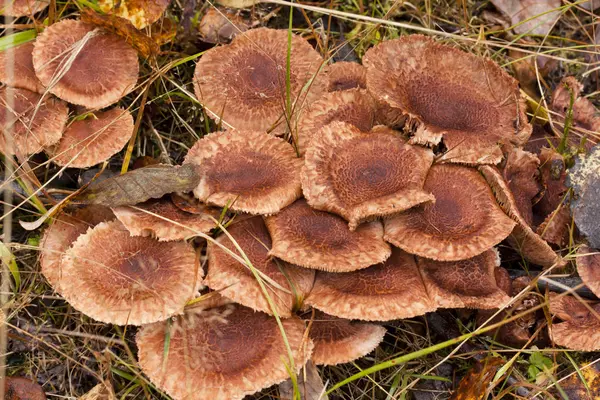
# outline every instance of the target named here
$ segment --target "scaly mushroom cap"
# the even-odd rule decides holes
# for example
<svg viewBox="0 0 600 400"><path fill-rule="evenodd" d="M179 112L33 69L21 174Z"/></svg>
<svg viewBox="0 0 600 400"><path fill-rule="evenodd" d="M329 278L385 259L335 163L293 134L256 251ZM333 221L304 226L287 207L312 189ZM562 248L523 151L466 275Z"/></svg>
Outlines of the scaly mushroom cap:
<svg viewBox="0 0 600 400"><path fill-rule="evenodd" d="M115 35L101 31L92 25L76 20L65 19L46 28L36 39L33 52L33 64L37 75L41 82L49 91L65 101L92 109L101 108L111 105L133 90L138 78L139 68L137 53L125 40Z"/></svg>
<svg viewBox="0 0 600 400"><path fill-rule="evenodd" d="M310 291L314 282L315 271L295 266L272 258L268 254L271 247L271 239L267 229L261 217L252 217L239 222L235 222L226 229L240 247L249 260L253 267L261 273L260 277L264 284L278 314L283 317L290 317L293 310L299 306L304 298ZM234 244L227 235L223 234L216 239L218 244L208 242L208 272L204 283L210 288L217 291L222 295L238 303L256 310L272 315L273 311L263 293L258 282L250 268L221 249L219 244L224 246L235 254L241 256Z"/></svg>
<svg viewBox="0 0 600 400"><path fill-rule="evenodd" d="M472 164L497 164L503 157L500 145L507 143L524 144L531 133L531 127L527 121L525 100L521 98L517 81L511 77L491 60L479 57L439 43L420 35L409 35L396 40L385 41L367 51L362 61L367 68L367 87L373 96L408 115L416 130L412 139L414 143L436 145L443 139L448 150L441 159L452 162Z"/></svg>
<svg viewBox="0 0 600 400"><path fill-rule="evenodd" d="M533 222L533 205L532 201L542 189L538 181L540 161L537 156L533 154L515 147L510 152L507 157L505 166L503 170L503 176L514 197L516 207L520 212L527 224L531 226Z"/></svg>
<svg viewBox="0 0 600 400"><path fill-rule="evenodd" d="M51 158L57 165L79 168L89 167L105 161L118 152L127 144L133 133L134 123L132 115L127 111L121 108L114 108L107 111L99 112L82 120L78 120L71 123L64 132L63 136L57 146L50 151L55 155Z"/></svg>
<svg viewBox="0 0 600 400"><path fill-rule="evenodd" d="M384 261L388 258L391 252L390 247L383 239L383 227L379 221L371 222L364 224L354 231L350 231L345 221L338 216L325 212L311 209L304 198L283 209L279 214L265 218L267 227L272 238L272 248L269 254L287 261L304 267L334 272L347 272L365 268Z"/></svg>
<svg viewBox="0 0 600 400"><path fill-rule="evenodd" d="M200 166L201 182L194 190L195 196L206 203L223 207L228 206L231 210L259 214L274 214L301 196L300 172L303 161L297 157L291 145L279 138L257 131L239 131L229 130L224 132L211 133L200 140L190 149L185 159L185 163L192 163Z"/></svg>
<svg viewBox="0 0 600 400"><path fill-rule="evenodd" d="M550 337L555 344L579 351L595 351L600 350L600 304L583 304L582 301L572 296L561 296L554 293L550 293L550 301L549 305L550 313L556 316L565 322L553 323L550 329Z"/></svg>
<svg viewBox="0 0 600 400"><path fill-rule="evenodd" d="M160 18L170 3L170 0L129 0L125 1L107 0L99 0L98 4L103 12L116 15L119 17L129 20L137 29L142 29L156 21Z"/></svg>
<svg viewBox="0 0 600 400"><path fill-rule="evenodd" d="M545 241L556 245L562 248L569 242L570 230L573 219L570 210L569 205L564 204L560 204L557 209L546 217L544 221L540 224L536 230L536 233Z"/></svg>
<svg viewBox="0 0 600 400"><path fill-rule="evenodd" d="M199 232L206 233L213 229L217 225L213 218L218 220L220 213L220 209L209 207L205 207L204 213L198 214L188 213L177 208L170 199L164 199L151 200L133 207L124 206L113 209L115 215L133 236L150 236L156 238L160 241L164 241L183 240Z"/></svg>
<svg viewBox="0 0 600 400"><path fill-rule="evenodd" d="M372 323L356 322L331 316L321 312L315 312L315 318L310 322L309 333L309 337L314 342L314 347L311 359L317 365L333 365L347 363L353 361L366 355L373 351L383 340L386 330L384 327Z"/></svg>
<svg viewBox="0 0 600 400"><path fill-rule="evenodd" d="M290 377L286 367L290 360L276 320L268 315L234 304L230 304L206 310L188 309L184 315L176 317L169 328L165 321L143 326L136 336L139 361L142 370L155 385L176 399L197 400L207 399L224 400L240 400L245 396L282 381ZM297 373L310 357L313 344L304 340L305 325L298 317L281 320L293 356L295 369L292 373ZM169 333L169 345L165 347L166 332Z"/></svg>
<svg viewBox="0 0 600 400"><path fill-rule="evenodd" d="M0 15L16 17L28 16L31 17L35 14L47 8L50 2L47 0L11 0L3 3L0 11Z"/></svg>
<svg viewBox="0 0 600 400"><path fill-rule="evenodd" d="M431 167L425 181L424 190L433 194L435 201L418 206L385 220L385 240L413 254L440 261L455 261L467 259L480 254L502 241L511 233L515 224L497 205L492 192L484 179L476 170L456 165L438 164Z"/></svg>
<svg viewBox="0 0 600 400"><path fill-rule="evenodd" d="M600 254L597 250L589 248L588 246L582 245L577 251L576 266L577 264L577 271L585 285L597 296L600 295Z"/></svg>
<svg viewBox="0 0 600 400"><path fill-rule="evenodd" d="M46 400L47 398L42 387L37 383L28 379L20 377L4 377L0 384L4 385L3 392L3 398L7 400Z"/></svg>
<svg viewBox="0 0 600 400"><path fill-rule="evenodd" d="M572 122L571 129L578 130L580 128L586 131L597 132L600 128L600 117L597 110L592 102L587 98L581 96L583 86L573 75L562 79L552 95L551 109L560 114L557 118L561 125L561 130L564 125L564 120L571 104L571 94L573 95L572 116Z"/></svg>
<svg viewBox="0 0 600 400"><path fill-rule="evenodd" d="M264 28L252 29L237 36L231 44L213 48L203 54L197 64L194 76L195 90L197 97L211 117L223 121L225 126L240 129L281 133L288 130L285 113L287 100L286 85L286 62L288 51L288 31ZM294 110L298 111L318 98L324 90L322 73L317 74L323 61L321 57L308 42L299 36L293 35L291 45L290 74L289 78L291 101Z"/></svg>
<svg viewBox="0 0 600 400"><path fill-rule="evenodd" d="M380 216L395 214L422 203L435 200L431 194L422 189L429 169L433 162L433 152L428 149L409 145L391 130L363 133L352 125L342 122L334 122L321 129L313 139L305 157L305 164L302 171L302 185L304 196L312 207L338 214L348 220L350 229L354 230L361 222Z"/></svg>
<svg viewBox="0 0 600 400"><path fill-rule="evenodd" d="M0 82L12 87L26 89L34 92L43 93L45 89L35 74L32 58L32 53L34 45L33 42L28 42L0 52Z"/></svg>
<svg viewBox="0 0 600 400"><path fill-rule="evenodd" d="M495 276L495 270L500 266L500 258L496 249L490 249L479 255L469 259L451 262L441 262L418 257L418 264L427 292L439 308L462 308L487 309L500 308L511 299L498 285Z"/></svg>
<svg viewBox="0 0 600 400"><path fill-rule="evenodd" d="M0 151L7 155L11 155L17 152L26 155L38 153L45 147L52 145L59 141L68 117L68 109L65 103L51 96L43 96L25 89L16 89L5 87L0 90ZM12 147L9 148L7 135L12 135Z"/></svg>
<svg viewBox="0 0 600 400"><path fill-rule="evenodd" d="M307 304L328 314L343 318L376 321L411 318L436 310L434 303L429 298L413 256L399 249L394 248L391 255L385 262L363 270L340 274L327 272L317 272L314 287L306 300Z"/></svg>
<svg viewBox="0 0 600 400"><path fill-rule="evenodd" d="M327 92L345 91L351 89L367 89L367 79L366 81L367 69L363 66L354 62L341 61L332 64L326 67L327 85Z"/></svg>
<svg viewBox="0 0 600 400"><path fill-rule="evenodd" d="M566 185L567 171L565 159L560 153L548 147L543 147L539 153L541 181L544 187L544 194L535 206L535 210L536 214L541 214L544 218L552 213L564 202L566 193L568 189Z"/></svg>
<svg viewBox="0 0 600 400"><path fill-rule="evenodd" d="M145 237L132 237L127 229L118 221L100 223L78 238L67 252L62 264L62 278L59 286L60 292L72 306L92 318L106 323L139 325L163 320L175 314L181 313L187 300L193 297L201 284L202 273L193 248L184 242L161 242Z"/></svg>

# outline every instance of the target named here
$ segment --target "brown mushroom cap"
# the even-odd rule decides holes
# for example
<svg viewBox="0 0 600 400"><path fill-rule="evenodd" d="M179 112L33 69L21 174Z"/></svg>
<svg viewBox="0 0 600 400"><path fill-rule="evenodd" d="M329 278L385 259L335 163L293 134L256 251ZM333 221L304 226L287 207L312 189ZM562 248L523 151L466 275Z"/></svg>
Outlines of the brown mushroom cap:
<svg viewBox="0 0 600 400"><path fill-rule="evenodd" d="M562 296L554 293L550 293L550 302L549 306L550 312L565 322L553 323L549 332L552 340L555 344L579 351L595 351L600 350L600 304L583 304L582 301L572 296Z"/></svg>
<svg viewBox="0 0 600 400"><path fill-rule="evenodd" d="M367 68L367 87L373 96L404 112L416 127L413 142L421 144L436 145L443 139L448 150L441 159L453 162L472 164L497 164L502 158L501 144L507 143L524 144L533 129L527 121L525 100L521 98L517 81L511 77L491 60L479 57L436 42L421 35L409 35L396 40L385 41L367 51L362 61Z"/></svg>
<svg viewBox="0 0 600 400"><path fill-rule="evenodd" d="M228 206L231 210L259 214L271 214L277 212L301 196L300 172L303 161L297 157L291 145L281 139L262 132L229 130L224 132L211 133L200 140L190 149L185 159L185 163L199 164L202 177L201 182L194 190L195 196L206 203L223 207Z"/></svg>
<svg viewBox="0 0 600 400"><path fill-rule="evenodd" d="M370 222L362 225L354 231L350 231L345 221L338 216L325 212L311 209L305 199L300 199L273 216L267 217L265 221L272 239L272 248L269 254L304 267L335 272L347 272L365 268L384 261L388 258L391 252L390 247L383 239L383 227L379 221Z"/></svg>
<svg viewBox="0 0 600 400"><path fill-rule="evenodd" d="M574 132L579 133L578 137L586 133L592 133L586 135L588 139L595 139L593 133L600 131L600 118L598 111L594 105L588 98L581 96L582 92L583 86L575 77L571 76L562 79L552 95L552 101L549 107L558 114L555 118L560 124L560 130L564 130L564 125L565 117L571 104L571 93L574 99L572 110L572 115L571 128ZM571 135L573 140L577 146L580 140L576 135ZM597 142L597 139L593 141Z"/></svg>
<svg viewBox="0 0 600 400"><path fill-rule="evenodd" d="M113 210L117 218L127 229L131 235L138 236L150 236L156 238L160 241L164 241L183 240L199 232L206 233L216 227L216 223L215 219L219 218L220 210L216 208L206 207L204 213L200 214L194 214L183 211L176 207L171 200L162 198L164 199L150 200L144 203L131 207L126 206L114 208Z"/></svg>
<svg viewBox="0 0 600 400"><path fill-rule="evenodd" d="M35 74L32 58L32 53L34 45L32 41L13 47L0 52L0 82L12 87L26 89L35 92L42 93L46 90Z"/></svg>
<svg viewBox="0 0 600 400"><path fill-rule="evenodd" d="M252 217L234 223L227 228L227 232L240 247L254 268L264 275L260 275L278 314L283 317L290 317L292 310L298 306L310 291L314 282L315 271L295 266L272 258L268 254L271 247L271 239L262 217ZM240 304L272 315L273 312L258 283L250 268L228 254L215 243L208 242L208 272L204 283L210 288L217 291L222 295ZM223 233L217 238L217 242L230 250L235 254L241 256L231 239Z"/></svg>
<svg viewBox="0 0 600 400"><path fill-rule="evenodd" d="M139 68L137 52L120 37L100 30L92 25L76 20L65 19L46 28L36 39L33 52L33 64L37 75L41 82L49 91L65 101L92 109L105 107L114 103L133 90L138 78Z"/></svg>
<svg viewBox="0 0 600 400"><path fill-rule="evenodd" d="M363 66L354 62L340 61L327 66L325 71L327 78L327 92L345 91L351 89L366 89L367 87L366 81L367 69Z"/></svg>
<svg viewBox="0 0 600 400"><path fill-rule="evenodd" d="M540 161L536 155L518 148L514 148L510 152L507 157L505 166L502 172L510 190L514 197L516 206L527 223L531 226L533 222L533 205L532 201L542 189L539 183L539 169Z"/></svg>
<svg viewBox="0 0 600 400"><path fill-rule="evenodd" d="M310 323L309 337L314 342L314 347L311 359L317 365L333 365L351 362L368 354L374 350L383 340L386 330L384 327L372 323L356 322L331 316L321 312L316 312L315 317Z"/></svg>
<svg viewBox="0 0 600 400"><path fill-rule="evenodd" d="M383 263L361 270L342 274L318 271L316 277L314 286L305 303L328 314L343 318L376 321L384 321L396 319L403 319L421 315L436 310L435 304L429 298L413 256L399 249L394 248L390 257Z"/></svg>
<svg viewBox="0 0 600 400"><path fill-rule="evenodd" d="M239 35L228 45L213 48L203 54L197 64L194 77L196 95L211 117L223 121L234 129L269 131L273 133L284 133L288 127L285 119L286 101L286 62L288 51L288 31L263 28L249 30ZM290 77L291 101L295 110L299 110L319 97L324 89L322 74L317 74L323 61L321 57L308 42L299 36L293 35L291 44Z"/></svg>
<svg viewBox="0 0 600 400"><path fill-rule="evenodd" d="M484 179L476 170L456 165L436 164L430 168L423 190L433 193L435 201L418 206L385 220L385 240L413 254L440 261L455 261L467 259L482 253L505 239L511 232L515 224L497 205L492 192Z"/></svg>
<svg viewBox="0 0 600 400"><path fill-rule="evenodd" d="M570 231L573 219L568 205L560 204L556 210L547 216L545 220L540 224L536 230L536 233L545 241L556 245L562 248L567 245L569 241Z"/></svg>
<svg viewBox="0 0 600 400"><path fill-rule="evenodd" d="M16 17L28 16L32 17L36 13L42 11L47 8L50 3L48 0L11 0L4 3L3 4L0 10L0 15Z"/></svg>
<svg viewBox="0 0 600 400"><path fill-rule="evenodd" d="M4 377L2 383L0 380L0 383L4 385L4 400L46 400L47 398L42 387L37 383L28 379L20 377Z"/></svg>
<svg viewBox="0 0 600 400"><path fill-rule="evenodd" d="M305 157L305 163L302 173L302 185L304 196L312 207L338 214L348 220L350 229L354 230L361 222L380 216L395 214L422 203L434 200L431 194L422 189L429 169L433 162L433 152L428 149L409 145L390 130L367 133L363 133L352 125L342 122L333 122L320 130L313 139Z"/></svg>
<svg viewBox="0 0 600 400"><path fill-rule="evenodd" d="M496 249L490 249L479 255L469 259L451 262L442 262L421 258L417 258L420 271L428 294L439 308L466 308L483 309L502 308L511 298L497 285L495 271L500 265L500 258Z"/></svg>
<svg viewBox="0 0 600 400"><path fill-rule="evenodd" d="M9 155L19 152L23 155L33 154L42 151L44 147L52 145L59 141L68 117L68 109L65 103L51 96L43 96L25 89L16 89L5 87L0 90L0 151ZM12 147L9 148L7 135L12 135Z"/></svg>
<svg viewBox="0 0 600 400"><path fill-rule="evenodd" d="M163 320L174 314L181 313L187 300L193 297L201 284L202 273L193 248L184 242L161 242L145 237L132 237L127 229L118 221L102 222L79 237L67 252L62 264L62 279L59 287L61 293L72 306L92 318L106 323L139 325Z"/></svg>
<svg viewBox="0 0 600 400"><path fill-rule="evenodd" d="M103 12L116 15L119 17L129 20L137 29L141 29L157 21L163 14L170 3L170 0L129 0L125 1L107 0L99 0L98 4Z"/></svg>
<svg viewBox="0 0 600 400"><path fill-rule="evenodd" d="M107 111L99 112L82 120L78 120L71 123L64 132L63 136L57 146L52 149L53 156L52 160L58 165L79 168L86 168L105 161L118 152L127 144L133 132L134 124L132 115L127 111L121 108L114 108Z"/></svg>
<svg viewBox="0 0 600 400"><path fill-rule="evenodd" d="M168 351L164 351L167 328L165 321L143 326L137 334L136 342L139 350L139 365L153 383L175 399L221 399L240 400L245 396L287 379L289 375L286 365L289 360L282 336L275 319L267 315L239 305L231 304L200 311L188 309L184 315L175 318L170 329ZM298 317L281 320L294 360L296 374L309 358L313 344L304 340L305 325Z"/></svg>
<svg viewBox="0 0 600 400"><path fill-rule="evenodd" d="M600 295L600 254L597 250L589 248L588 246L582 245L577 251L577 256L576 261L577 267L577 271L585 285L597 296Z"/></svg>

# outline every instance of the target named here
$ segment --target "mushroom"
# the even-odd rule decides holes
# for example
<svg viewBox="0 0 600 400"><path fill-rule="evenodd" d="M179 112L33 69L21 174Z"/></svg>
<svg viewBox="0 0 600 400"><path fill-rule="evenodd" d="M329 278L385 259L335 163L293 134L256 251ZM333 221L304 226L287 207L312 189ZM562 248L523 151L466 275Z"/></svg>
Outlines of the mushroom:
<svg viewBox="0 0 600 400"><path fill-rule="evenodd" d="M354 62L341 61L332 64L326 67L327 85L327 92L345 91L351 89L367 89L366 79L367 71L365 67L359 64Z"/></svg>
<svg viewBox="0 0 600 400"><path fill-rule="evenodd" d="M198 32L204 42L217 44L218 43L229 43L235 36L249 30L249 23L237 13L232 12L225 8L212 7L207 9L198 25Z"/></svg>
<svg viewBox="0 0 600 400"><path fill-rule="evenodd" d="M10 400L46 400L47 398L42 387L37 383L28 379L20 377L3 377L3 382L0 381L4 386L3 393L3 399Z"/></svg>
<svg viewBox="0 0 600 400"><path fill-rule="evenodd" d="M410 318L434 311L436 307L429 297L413 256L399 249L394 248L390 257L383 263L357 271L345 273L317 272L314 286L305 303L328 314L342 318L375 321L383 321Z"/></svg>
<svg viewBox="0 0 600 400"><path fill-rule="evenodd" d="M529 226L533 225L533 200L542 189L539 183L539 169L540 161L536 155L515 147L508 153L502 173L515 200L517 208Z"/></svg>
<svg viewBox="0 0 600 400"><path fill-rule="evenodd" d="M398 213L422 203L434 200L433 195L423 189L427 173L433 162L433 152L428 149L409 145L389 129L364 134L355 126L342 122L333 122L320 130L312 141L305 156L305 163L302 173L302 186L304 195L309 205L317 209L336 213L348 220L350 229L355 230L360 223L374 218Z"/></svg>
<svg viewBox="0 0 600 400"><path fill-rule="evenodd" d="M150 238L130 236L129 231L118 221L100 223L79 237L67 252L62 263L62 278L59 285L59 291L72 306L92 318L106 323L140 325L163 320L171 316L182 312L187 300L194 297L201 283L203 273L196 258L194 249L185 242L159 242Z"/></svg>
<svg viewBox="0 0 600 400"><path fill-rule="evenodd" d="M44 93L45 89L35 74L32 58L32 53L34 45L32 41L10 48L0 52L0 82L10 87L25 89L35 92Z"/></svg>
<svg viewBox="0 0 600 400"><path fill-rule="evenodd" d="M33 52L33 63L37 77L49 91L65 101L92 109L102 108L111 105L133 90L138 78L139 68L137 52L120 37L101 30L89 24L76 20L64 19L46 28L36 39Z"/></svg>
<svg viewBox="0 0 600 400"><path fill-rule="evenodd" d="M127 111L118 107L105 111L97 112L83 119L74 121L66 128L58 145L51 149L52 159L57 165L79 168L90 167L105 161L118 152L127 144L130 139L134 129L133 116Z"/></svg>
<svg viewBox="0 0 600 400"><path fill-rule="evenodd" d="M555 293L550 293L549 304L549 309L551 314L564 322L553 322L550 328L550 337L555 344L579 351L595 351L600 350L600 303L590 303L572 296L563 295L559 295Z"/></svg>
<svg viewBox="0 0 600 400"><path fill-rule="evenodd" d="M415 129L412 142L417 144L438 145L442 139L448 151L439 159L445 161L470 164L497 164L503 157L501 149L502 144L524 144L533 130L527 121L526 104L519 91L518 83L491 60L482 58L436 42L421 35L409 35L396 40L387 40L368 50L363 58L363 63L367 68L367 87L374 97L404 112L409 118L409 126Z"/></svg>
<svg viewBox="0 0 600 400"><path fill-rule="evenodd" d="M334 272L347 272L365 268L384 261L388 258L391 252L390 247L383 239L383 228L380 222L375 221L364 224L354 231L350 231L342 218L326 212L311 209L305 199L300 199L273 216L266 217L265 221L272 239L272 247L269 254L291 263L310 268Z"/></svg>
<svg viewBox="0 0 600 400"><path fill-rule="evenodd" d="M558 114L557 118L560 124L560 129L563 130L565 119L571 105L571 96L573 96L572 113L572 127L577 131L590 132L590 134L585 136L593 139L595 135L592 133L600 131L600 117L596 108L592 102L587 98L582 96L583 85L573 76L569 76L562 79L552 95L552 100L550 106L552 110ZM578 144L579 140L574 143Z"/></svg>
<svg viewBox="0 0 600 400"><path fill-rule="evenodd" d="M158 20L163 14L172 0L130 0L126 1L110 0L99 0L98 4L104 13L113 14L117 16L128 20L138 29L142 29Z"/></svg>
<svg viewBox="0 0 600 400"><path fill-rule="evenodd" d="M461 166L445 164L436 164L430 169L425 182L424 191L433 193L436 202L428 202L385 220L385 240L415 255L440 261L456 261L471 258L491 248L506 238L516 225L501 209L496 203L493 194L485 180L476 170Z"/></svg>
<svg viewBox="0 0 600 400"><path fill-rule="evenodd" d="M194 77L196 95L211 117L235 129L242 129L256 131L267 131L278 134L286 132L294 119L292 115L286 115L286 108L289 103L294 111L298 111L318 98L324 89L322 74L318 74L323 61L320 55L301 37L293 35L291 39L291 52L289 78L289 97L286 88L288 80L286 74L288 48L288 31L263 28L249 30L239 35L228 45L213 48L204 53L197 64Z"/></svg>
<svg viewBox="0 0 600 400"><path fill-rule="evenodd" d="M50 3L48 0L11 0L3 3L0 13L0 15L15 17L20 17L24 16L33 17L33 15L46 9Z"/></svg>
<svg viewBox="0 0 600 400"><path fill-rule="evenodd" d="M0 149L5 155L20 154L24 156L41 152L43 148L57 143L60 139L68 117L68 109L65 103L51 96L43 96L25 89L17 89L6 87L0 89Z"/></svg>
<svg viewBox="0 0 600 400"><path fill-rule="evenodd" d="M293 310L300 305L313 286L315 271L299 267L278 260L269 256L271 241L268 231L261 217L255 217L245 218L241 221L234 221L227 229L227 235L223 234L216 239L216 243L208 242L208 271L205 282L208 287L219 292L223 296L247 307L272 315L273 311L256 278L249 266L243 264L219 246L223 246L237 255L236 243L244 253L239 256L246 257L260 276L277 313L283 317L290 317Z"/></svg>
<svg viewBox="0 0 600 400"><path fill-rule="evenodd" d="M577 271L583 282L596 296L600 296L600 254L596 249L592 249L585 245L581 245L577 251L576 263Z"/></svg>
<svg viewBox="0 0 600 400"><path fill-rule="evenodd" d="M292 147L282 139L256 131L229 131L212 133L199 140L189 151L184 162L199 165L202 177L200 183L194 190L194 195L203 202L231 209L256 214L274 214L301 196L300 172L302 160L297 158Z"/></svg>
<svg viewBox="0 0 600 400"><path fill-rule="evenodd" d="M287 346L275 319L266 314L238 305L230 304L204 309L201 301L197 307L188 307L184 315L173 318L171 323L160 322L143 326L137 334L136 341L138 348L139 365L143 371L157 387L176 399L216 399L239 400L262 389L286 380L290 373L297 373L310 357L312 343L304 339L305 325L297 316L281 321ZM295 367L290 371L290 359L286 350L289 344Z"/></svg>
<svg viewBox="0 0 600 400"><path fill-rule="evenodd" d="M568 244L573 219L568 205L560 204L556 210L548 215L544 221L540 224L536 230L536 233L544 240L549 243L557 245L561 248Z"/></svg>

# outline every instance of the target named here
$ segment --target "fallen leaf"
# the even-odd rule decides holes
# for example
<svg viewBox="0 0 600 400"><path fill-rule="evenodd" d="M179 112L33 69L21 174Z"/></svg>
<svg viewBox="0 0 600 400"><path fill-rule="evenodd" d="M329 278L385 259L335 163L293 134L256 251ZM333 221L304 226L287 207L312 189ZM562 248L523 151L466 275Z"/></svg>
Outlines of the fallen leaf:
<svg viewBox="0 0 600 400"><path fill-rule="evenodd" d="M110 383L106 382L107 383L101 383L97 385L88 392L82 396L77 399L80 400L116 400L116 397Z"/></svg>
<svg viewBox="0 0 600 400"><path fill-rule="evenodd" d="M569 378L559 383L569 400L596 400L600 399L600 364L597 363L587 367L580 368L581 376L577 373L572 374Z"/></svg>
<svg viewBox="0 0 600 400"><path fill-rule="evenodd" d="M46 400L46 397L42 387L37 383L25 378L17 377L5 377L5 387L4 400Z"/></svg>
<svg viewBox="0 0 600 400"><path fill-rule="evenodd" d="M509 57L513 61L511 65L515 75L521 87L528 95L538 101L540 99L538 79L538 73L540 78L544 78L559 65L556 59L539 54L533 55L512 47L509 51ZM533 40L522 38L518 43L531 46L537 45Z"/></svg>
<svg viewBox="0 0 600 400"><path fill-rule="evenodd" d="M500 358L489 357L481 361L476 361L476 363L468 373L461 380L458 387L452 395L451 400L482 400L488 397L487 396L489 387L499 367L506 363Z"/></svg>
<svg viewBox="0 0 600 400"><path fill-rule="evenodd" d="M491 0L495 7L509 17L514 30L518 34L525 34L548 35L560 15L560 11L550 11L561 7L561 0Z"/></svg>
<svg viewBox="0 0 600 400"><path fill-rule="evenodd" d="M170 3L170 0L121 0L117 1L113 0L99 0L98 4L103 12L115 15L130 21L135 28L141 29L151 24L160 18Z"/></svg>
<svg viewBox="0 0 600 400"><path fill-rule="evenodd" d="M302 400L326 400L329 398L325 393L325 386L315 365L310 360L303 369L299 372L297 379L297 383L300 394ZM293 386L290 378L279 385L279 391L280 395L279 399L284 400L294 400L293 391Z"/></svg>

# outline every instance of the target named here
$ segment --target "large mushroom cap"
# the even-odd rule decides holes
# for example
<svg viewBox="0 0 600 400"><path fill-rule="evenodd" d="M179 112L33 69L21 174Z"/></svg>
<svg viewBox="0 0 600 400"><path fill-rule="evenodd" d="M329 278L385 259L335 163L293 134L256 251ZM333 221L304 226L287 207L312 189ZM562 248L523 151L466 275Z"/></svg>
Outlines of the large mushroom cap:
<svg viewBox="0 0 600 400"><path fill-rule="evenodd" d="M139 68L137 52L120 37L102 31L94 26L80 21L65 19L46 28L36 39L33 54L33 64L38 78L49 91L65 101L89 108L101 108L111 105L133 90L138 78Z"/></svg>
<svg viewBox="0 0 600 400"><path fill-rule="evenodd" d="M290 317L293 309L298 307L313 286L315 271L295 266L268 256L271 245L271 238L261 217L252 217L239 222L235 222L226 229L229 234L241 249L252 265L258 271L278 314L283 317ZM222 295L240 304L272 315L273 312L257 280L249 266L245 265L223 250L219 245L223 245L235 254L241 257L231 239L227 235L223 234L217 238L217 244L209 242L208 247L209 264L205 284Z"/></svg>
<svg viewBox="0 0 600 400"><path fill-rule="evenodd" d="M287 98L286 87L286 62L288 51L288 31L263 28L249 30L239 35L228 45L213 48L205 53L197 63L194 78L196 95L211 117L220 119L232 128L283 133L288 127L285 114ZM291 101L295 110L299 110L316 99L324 90L321 76L318 72L323 61L320 55L301 37L293 35L291 43L290 75L289 77Z"/></svg>
<svg viewBox="0 0 600 400"><path fill-rule="evenodd" d="M314 347L311 359L317 365L335 365L350 362L366 355L374 350L383 340L386 330L384 327L372 323L356 322L331 316L321 312L316 312L314 319L311 320L309 327L309 336L314 343Z"/></svg>
<svg viewBox="0 0 600 400"><path fill-rule="evenodd" d="M43 93L45 89L35 74L32 58L32 53L34 45L32 41L13 47L0 52L0 81L8 86L12 87L25 89L39 93Z"/></svg>
<svg viewBox="0 0 600 400"><path fill-rule="evenodd" d="M338 216L325 212L311 209L305 199L300 199L277 214L266 218L266 224L273 241L273 245L270 254L284 260L304 267L335 272L346 272L361 269L382 262L388 258L391 252L390 247L383 239L383 229L381 223L377 221L364 224L354 231L350 231L345 221Z"/></svg>
<svg viewBox="0 0 600 400"><path fill-rule="evenodd" d="M414 143L436 145L443 139L448 152L441 158L446 161L474 164L496 164L502 159L502 152L499 145L506 143L524 144L532 130L527 120L525 103L520 94L517 82L492 61L435 42L421 35L409 35L399 39L386 41L368 50L362 61L367 68L367 87L375 97L404 112L416 126Z"/></svg>
<svg viewBox="0 0 600 400"><path fill-rule="evenodd" d="M349 221L349 227L353 230L362 222L376 217L398 213L417 205L434 199L431 194L422 189L429 169L433 161L433 154L431 150L406 144L404 140L390 130L367 133L363 133L357 128L344 122L334 122L321 129L312 141L305 157L305 163L302 173L302 184L304 196L312 207L341 215Z"/></svg>
<svg viewBox="0 0 600 400"><path fill-rule="evenodd" d="M489 249L503 240L511 233L515 224L497 205L492 192L485 180L476 170L456 165L437 164L430 169L423 189L434 194L435 202L426 203L385 220L385 240L413 254L440 261L456 261L473 257Z"/></svg>
<svg viewBox="0 0 600 400"><path fill-rule="evenodd" d="M367 69L363 66L354 62L341 61L327 66L325 73L327 77L327 92L345 91L351 89L367 89L367 83L366 79Z"/></svg>
<svg viewBox="0 0 600 400"><path fill-rule="evenodd" d="M479 255L469 259L450 262L441 262L418 257L418 264L427 292L438 308L468 308L485 309L502 308L511 299L499 286L496 280L495 270L499 267L500 263L499 255L495 249L490 249Z"/></svg>
<svg viewBox="0 0 600 400"><path fill-rule="evenodd" d="M125 1L109 0L99 0L98 4L103 12L114 14L122 18L128 19L137 29L141 29L151 24L160 18L170 3L170 0L129 0Z"/></svg>
<svg viewBox="0 0 600 400"><path fill-rule="evenodd" d="M17 152L26 155L37 153L43 150L43 148L54 144L59 141L68 117L68 109L65 103L51 96L43 96L25 89L16 89L5 87L0 90L0 151L6 154L13 154ZM11 142L6 135L12 135L12 146L7 145Z"/></svg>
<svg viewBox="0 0 600 400"><path fill-rule="evenodd" d="M119 221L101 223L78 238L67 252L62 264L62 278L59 287L61 293L71 305L85 314L99 321L122 325L127 324L138 325L163 320L172 315L182 312L186 301L194 296L201 283L202 273L193 248L184 242L161 242L145 237L132 237Z"/></svg>
<svg viewBox="0 0 600 400"><path fill-rule="evenodd" d="M597 250L589 248L588 246L582 245L577 251L577 256L576 261L577 267L577 271L585 285L597 296L600 295L600 254Z"/></svg>
<svg viewBox="0 0 600 400"><path fill-rule="evenodd" d="M57 146L51 150L54 155L52 160L59 165L80 168L86 168L103 162L121 150L128 142L133 132L134 124L132 115L126 110L119 108L114 108L107 111L99 112L82 120L73 121L67 128Z"/></svg>
<svg viewBox="0 0 600 400"><path fill-rule="evenodd" d="M551 314L564 321L553 323L550 330L550 337L555 344L579 351L595 351L600 350L600 304L584 304L583 301L572 296L561 296L551 292L549 306Z"/></svg>
<svg viewBox="0 0 600 400"><path fill-rule="evenodd" d="M267 315L242 306L232 304L204 310L190 310L173 321L169 330L165 321L144 326L138 333L136 340L139 351L139 363L142 369L155 385L176 399L199 400L207 399L224 400L240 400L245 396L287 379L289 375L287 368L290 362L282 336L275 319ZM305 325L298 317L281 320L294 360L296 374L309 358L313 344L304 340ZM168 336L169 342L167 347L165 341Z"/></svg>
<svg viewBox="0 0 600 400"><path fill-rule="evenodd" d="M305 303L331 315L343 318L377 321L384 321L396 319L403 319L421 315L436 309L434 304L429 298L413 256L404 252L400 249L394 248L390 257L383 263L361 270L342 274L318 271L316 277L314 286Z"/></svg>
<svg viewBox="0 0 600 400"><path fill-rule="evenodd" d="M291 145L281 139L262 132L228 130L230 131L212 133L199 140L188 152L185 162L199 165L202 176L201 182L194 190L195 196L204 202L223 207L228 206L231 210L259 214L271 214L290 204L301 195L300 173L302 162L296 155Z"/></svg>
<svg viewBox="0 0 600 400"><path fill-rule="evenodd" d="M0 9L0 15L16 17L29 16L31 17L35 14L47 8L51 1L45 0L11 0L2 3L2 7Z"/></svg>

